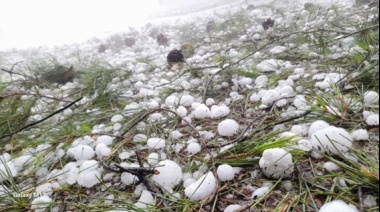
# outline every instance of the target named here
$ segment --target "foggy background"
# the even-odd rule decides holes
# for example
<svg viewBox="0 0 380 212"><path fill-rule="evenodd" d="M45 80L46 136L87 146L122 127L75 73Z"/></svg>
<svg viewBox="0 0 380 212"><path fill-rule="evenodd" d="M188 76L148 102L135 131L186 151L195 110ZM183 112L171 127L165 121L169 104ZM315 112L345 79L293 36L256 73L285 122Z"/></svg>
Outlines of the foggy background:
<svg viewBox="0 0 380 212"><path fill-rule="evenodd" d="M261 2L269 3L271 1L263 0L154 0L110 0L108 1L100 0L0 0L0 50L5 50L35 47L42 46L50 46L83 42L94 37L101 37L116 32L126 31L130 27L138 27L148 22L146 20L157 20L164 17L179 16L198 12L203 9L212 9L224 4L239 2L258 4ZM327 1L332 2L332 0L319 0L317 3ZM283 0L280 2L286 2L290 0Z"/></svg>

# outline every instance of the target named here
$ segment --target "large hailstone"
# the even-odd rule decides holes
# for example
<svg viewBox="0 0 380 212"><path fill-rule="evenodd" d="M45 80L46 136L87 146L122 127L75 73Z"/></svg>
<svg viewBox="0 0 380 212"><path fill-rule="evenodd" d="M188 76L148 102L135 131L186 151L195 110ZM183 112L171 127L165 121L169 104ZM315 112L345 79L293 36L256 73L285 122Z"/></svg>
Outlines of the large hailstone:
<svg viewBox="0 0 380 212"><path fill-rule="evenodd" d="M373 115L369 115L366 119L366 123L370 126L378 126L379 124L379 114L371 114Z"/></svg>
<svg viewBox="0 0 380 212"><path fill-rule="evenodd" d="M268 90L264 95L261 100L262 100L262 104L269 106L273 104L274 102L280 98L280 96L278 92L274 90Z"/></svg>
<svg viewBox="0 0 380 212"><path fill-rule="evenodd" d="M352 140L353 140L348 132L342 128L338 128L333 126L328 126L330 127L325 128L314 133L311 139L311 143L313 147L313 149L320 151L321 153L328 152L334 154L342 154L348 152L348 151L352 146Z"/></svg>
<svg viewBox="0 0 380 212"><path fill-rule="evenodd" d="M235 174L234 168L227 164L223 164L219 166L218 166L217 170L217 174L219 179L221 182L228 181L232 180L234 178Z"/></svg>
<svg viewBox="0 0 380 212"><path fill-rule="evenodd" d="M319 130L329 127L329 124L326 122L322 120L316 120L318 121L314 121L310 126L309 129L308 134L310 137L316 132Z"/></svg>
<svg viewBox="0 0 380 212"><path fill-rule="evenodd" d="M151 193L152 192L150 192L146 190L143 190L138 202L134 205L138 208L142 208L144 209L149 207L155 204L155 199Z"/></svg>
<svg viewBox="0 0 380 212"><path fill-rule="evenodd" d="M195 98L193 96L189 95L183 95L180 100L180 105L186 107L191 106L191 105L195 100Z"/></svg>
<svg viewBox="0 0 380 212"><path fill-rule="evenodd" d="M379 103L379 94L377 92L373 91L367 91L366 93L365 91L364 98L364 104L369 106L374 105L378 105Z"/></svg>
<svg viewBox="0 0 380 212"><path fill-rule="evenodd" d="M227 120L224 120L218 124L218 131L219 135L224 136L232 136L236 134L237 134L239 128L239 124L234 120L230 119L225 119Z"/></svg>
<svg viewBox="0 0 380 212"><path fill-rule="evenodd" d="M9 161L5 163L3 163L1 157L0 159L0 183L1 183L5 180L10 179L8 178L16 176L18 172L13 162Z"/></svg>
<svg viewBox="0 0 380 212"><path fill-rule="evenodd" d="M206 198L210 196L215 192L216 192L217 184L216 178L214 176L212 172L208 172L208 173L202 176L195 182L189 185L185 190L185 195L194 201L198 201Z"/></svg>
<svg viewBox="0 0 380 212"><path fill-rule="evenodd" d="M206 105L202 104L198 105L200 106L197 106L194 112L194 114L195 118L199 119L203 119L211 117L210 116L210 110Z"/></svg>
<svg viewBox="0 0 380 212"><path fill-rule="evenodd" d="M152 176L152 180L161 186L167 189L172 189L172 188L180 183L182 178L182 169L176 162L169 160L165 160L158 163L156 168L155 169L160 173Z"/></svg>
<svg viewBox="0 0 380 212"><path fill-rule="evenodd" d="M292 159L292 155L283 149L279 148L271 148L273 149L268 149L264 151L262 157L260 158L259 165L263 173L268 177L274 178L278 179L282 177L290 177L293 172L294 166Z"/></svg>
<svg viewBox="0 0 380 212"><path fill-rule="evenodd" d="M87 188L90 188L99 183L101 178L101 174L99 170L97 169L98 167L98 162L94 160L87 160L89 161L84 161L79 168L79 172L80 172L77 179L77 183L81 186L83 186Z"/></svg>
<svg viewBox="0 0 380 212"><path fill-rule="evenodd" d="M163 149L161 148L165 147L165 143L166 143L164 139L158 138L149 138L147 142L148 147L155 149Z"/></svg>
<svg viewBox="0 0 380 212"><path fill-rule="evenodd" d="M49 196L45 195L43 196L41 196L34 199L31 204L31 209L34 211L46 211L47 208L51 206L49 205L53 203L53 201Z"/></svg>
<svg viewBox="0 0 380 212"><path fill-rule="evenodd" d="M68 148L67 154L72 158L76 159L77 161L84 160L88 160L94 157L95 153L94 149L91 147L87 145L78 145L69 149Z"/></svg>
<svg viewBox="0 0 380 212"><path fill-rule="evenodd" d="M333 200L332 202L326 203L320 208L319 212L359 212L359 211L356 207L352 205L348 205L348 204L341 200Z"/></svg>
<svg viewBox="0 0 380 212"><path fill-rule="evenodd" d="M214 119L215 119L227 116L230 112L230 110L227 106L223 104L224 105L216 106L218 105L213 105L211 108L211 110L210 117Z"/></svg>

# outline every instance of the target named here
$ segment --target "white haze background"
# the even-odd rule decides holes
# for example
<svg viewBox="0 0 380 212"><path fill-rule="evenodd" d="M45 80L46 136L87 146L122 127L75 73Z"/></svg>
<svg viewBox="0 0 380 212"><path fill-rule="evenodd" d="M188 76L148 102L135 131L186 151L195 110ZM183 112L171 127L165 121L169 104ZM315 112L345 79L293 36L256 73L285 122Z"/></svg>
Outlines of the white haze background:
<svg viewBox="0 0 380 212"><path fill-rule="evenodd" d="M83 42L94 37L102 37L115 32L125 31L130 27L138 27L143 25L152 15L157 14L161 11L173 8L178 9L179 7L186 8L206 1L208 3L221 2L216 0L107 0L109 1L101 0L0 0L0 50L10 50L14 48L18 49L42 46L50 46ZM250 2L256 5L262 4L266 4L271 1L265 0L236 0L237 3L241 1ZM341 1L351 2L353 0L321 0L310 2L325 3L331 3ZM308 2L307 0L280 0L281 3L301 3ZM192 16L187 15L183 18L188 18Z"/></svg>

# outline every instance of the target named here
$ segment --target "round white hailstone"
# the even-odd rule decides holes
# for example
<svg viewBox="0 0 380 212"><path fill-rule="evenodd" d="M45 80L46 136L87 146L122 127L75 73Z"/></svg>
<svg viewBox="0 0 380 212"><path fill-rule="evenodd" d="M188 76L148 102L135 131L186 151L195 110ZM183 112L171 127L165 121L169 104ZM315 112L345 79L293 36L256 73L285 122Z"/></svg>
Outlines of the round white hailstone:
<svg viewBox="0 0 380 212"><path fill-rule="evenodd" d="M7 162L11 160L11 155L9 153L5 153L1 155L0 156L0 161L3 162Z"/></svg>
<svg viewBox="0 0 380 212"><path fill-rule="evenodd" d="M270 60L265 60L256 65L256 68L260 70L262 72L272 72L277 70L278 62L277 60L273 59L268 59Z"/></svg>
<svg viewBox="0 0 380 212"><path fill-rule="evenodd" d="M231 136L235 135L238 131L239 127L239 124L234 120L230 119L226 119L224 120L218 124L218 131L219 135L224 136Z"/></svg>
<svg viewBox="0 0 380 212"><path fill-rule="evenodd" d="M195 102L194 102L191 104L191 108L194 110L203 103Z"/></svg>
<svg viewBox="0 0 380 212"><path fill-rule="evenodd" d="M238 84L241 86L249 85L252 84L253 81L252 78L246 77L241 78L238 82Z"/></svg>
<svg viewBox="0 0 380 212"><path fill-rule="evenodd" d="M217 171L217 175L219 179L221 182L228 181L232 180L233 179L235 175L235 171L234 170L230 165L226 164L221 164L223 165L218 166Z"/></svg>
<svg viewBox="0 0 380 212"><path fill-rule="evenodd" d="M295 74L304 74L305 73L305 69L303 68L295 68L294 71Z"/></svg>
<svg viewBox="0 0 380 212"><path fill-rule="evenodd" d="M188 144L187 148L187 152L192 155L194 155L200 152L201 151L201 147L200 144L196 143L191 143L189 144Z"/></svg>
<svg viewBox="0 0 380 212"><path fill-rule="evenodd" d="M154 109L159 108L159 103L157 101L153 100L152 99L149 103L149 109Z"/></svg>
<svg viewBox="0 0 380 212"><path fill-rule="evenodd" d="M268 90L264 95L261 100L262 100L262 104L263 104L268 106L273 104L276 100L280 98L280 96L277 91L273 90Z"/></svg>
<svg viewBox="0 0 380 212"><path fill-rule="evenodd" d="M198 170L199 171L195 171L192 176L193 178L198 180L204 173L203 172Z"/></svg>
<svg viewBox="0 0 380 212"><path fill-rule="evenodd" d="M117 131L121 129L122 127L123 126L119 123L115 123L113 126L113 131Z"/></svg>
<svg viewBox="0 0 380 212"><path fill-rule="evenodd" d="M379 94L377 92L373 91L367 91L366 93L365 91L364 98L364 104L367 105L371 106L372 105L378 105L379 103Z"/></svg>
<svg viewBox="0 0 380 212"><path fill-rule="evenodd" d="M107 148L106 144L102 143L100 143L96 146L95 151L96 155L100 158L102 158L104 155L102 153L103 148Z"/></svg>
<svg viewBox="0 0 380 212"><path fill-rule="evenodd" d="M0 159L0 183L1 183L5 180L10 179L8 178L16 176L18 172L15 166L12 161L9 161L4 164Z"/></svg>
<svg viewBox="0 0 380 212"><path fill-rule="evenodd" d="M121 175L120 179L123 184L127 185L131 185L137 182L138 180L138 178L136 176L126 172L123 172Z"/></svg>
<svg viewBox="0 0 380 212"><path fill-rule="evenodd" d="M326 122L322 120L318 120L314 122L310 125L309 129L308 134L310 137L316 132L319 130L321 130L325 128L329 127L329 124Z"/></svg>
<svg viewBox="0 0 380 212"><path fill-rule="evenodd" d="M196 179L192 178L186 178L188 179L184 179L184 183L183 184L184 188L186 188L190 185L196 182Z"/></svg>
<svg viewBox="0 0 380 212"><path fill-rule="evenodd" d="M282 107L286 106L287 102L287 99L281 99L277 101L276 102L276 106L278 107Z"/></svg>
<svg viewBox="0 0 380 212"><path fill-rule="evenodd" d="M263 187L256 189L253 193L251 197L253 199L258 199L262 197L269 192L270 188L268 187Z"/></svg>
<svg viewBox="0 0 380 212"><path fill-rule="evenodd" d="M195 98L193 96L189 95L183 95L180 100L180 105L186 107L191 106L191 105L195 100Z"/></svg>
<svg viewBox="0 0 380 212"><path fill-rule="evenodd" d="M147 141L147 136L144 134L136 134L133 138L133 142L138 143Z"/></svg>
<svg viewBox="0 0 380 212"><path fill-rule="evenodd" d="M189 117L183 117L181 121L182 126L183 125L187 125L192 123L192 119Z"/></svg>
<svg viewBox="0 0 380 212"><path fill-rule="evenodd" d="M333 154L346 153L352 146L352 139L350 135L347 131L342 128L338 128L333 126L328 126L330 127L325 128L314 133L311 139L311 143L314 149L321 152L321 153L328 152L332 153Z"/></svg>
<svg viewBox="0 0 380 212"><path fill-rule="evenodd" d="M185 195L191 199L193 201L198 201L206 198L213 194L215 191L216 193L217 183L216 179L214 176L212 172L208 172L208 173L199 178L196 182L188 186L185 190Z"/></svg>
<svg viewBox="0 0 380 212"><path fill-rule="evenodd" d="M165 188L172 188L180 183L183 176L182 175L182 169L176 162L169 160L165 160L158 163L156 169L159 173L160 174L154 175L152 176L152 180L161 186Z"/></svg>
<svg viewBox="0 0 380 212"><path fill-rule="evenodd" d="M83 186L87 188L90 188L99 183L101 178L101 173L97 170L98 164L98 162L94 160L87 160L89 161L84 161L79 168L80 173L79 174L77 178L77 183L81 186Z"/></svg>
<svg viewBox="0 0 380 212"><path fill-rule="evenodd" d="M147 142L148 147L155 149L160 149L164 147L165 147L166 143L164 139L158 138L149 138Z"/></svg>
<svg viewBox="0 0 380 212"><path fill-rule="evenodd" d="M293 185L291 181L287 180L283 181L281 185L283 186L281 187L283 187L288 191L294 190L293 189Z"/></svg>
<svg viewBox="0 0 380 212"><path fill-rule="evenodd" d="M361 141L368 140L369 138L369 134L367 130L363 129L358 129L360 130L357 130L351 133L352 139L357 141Z"/></svg>
<svg viewBox="0 0 380 212"><path fill-rule="evenodd" d="M129 112L126 114L130 115L136 112L140 109L140 105L137 103L135 102L133 102L129 104L124 107L124 111L125 110Z"/></svg>
<svg viewBox="0 0 380 212"><path fill-rule="evenodd" d="M159 160L159 156L158 153L152 152L154 153L150 153L147 160L148 164L152 165L156 165L157 164Z"/></svg>
<svg viewBox="0 0 380 212"><path fill-rule="evenodd" d="M186 116L188 112L186 108L182 106L179 106L176 110L176 111L180 117L185 117Z"/></svg>
<svg viewBox="0 0 380 212"><path fill-rule="evenodd" d="M91 147L87 145L78 145L78 146L68 149L67 154L72 158L73 158L78 161L81 160L88 160L92 158L95 154L95 152L92 147Z"/></svg>
<svg viewBox="0 0 380 212"><path fill-rule="evenodd" d="M137 203L134 204L135 207L140 208L147 208L153 205L155 205L155 198L153 196L149 191L145 190L143 190L141 195Z"/></svg>
<svg viewBox="0 0 380 212"><path fill-rule="evenodd" d="M297 148L300 150L302 150L306 152L308 152L312 150L312 146L311 142L307 139L300 139L298 142Z"/></svg>
<svg viewBox="0 0 380 212"><path fill-rule="evenodd" d="M122 152L117 156L122 160L124 160L130 158L133 154L134 153L128 152Z"/></svg>
<svg viewBox="0 0 380 212"><path fill-rule="evenodd" d="M366 123L370 126L378 126L379 124L379 114L371 114L373 115L369 115L366 119Z"/></svg>
<svg viewBox="0 0 380 212"><path fill-rule="evenodd" d="M253 93L250 97L250 101L253 102L257 102L261 100L259 99L261 99L259 95L255 93Z"/></svg>
<svg viewBox="0 0 380 212"><path fill-rule="evenodd" d="M304 125L293 125L290 132L295 133L301 136L306 136L308 133L308 128Z"/></svg>
<svg viewBox="0 0 380 212"><path fill-rule="evenodd" d="M262 88L267 86L269 78L265 75L260 75L262 76L258 76L255 80L255 88Z"/></svg>
<svg viewBox="0 0 380 212"><path fill-rule="evenodd" d="M178 139L182 137L184 135L182 133L176 130L174 131L173 131L169 134L169 138L174 139Z"/></svg>
<svg viewBox="0 0 380 212"><path fill-rule="evenodd" d="M20 171L26 162L27 164L27 162L32 160L35 158L31 155L23 155L25 156L21 156L12 160L14 167L18 170L16 171Z"/></svg>
<svg viewBox="0 0 380 212"><path fill-rule="evenodd" d="M165 105L168 106L174 106L178 104L179 100L177 96L171 95L172 96L168 96L165 101Z"/></svg>
<svg viewBox="0 0 380 212"><path fill-rule="evenodd" d="M31 209L34 211L45 211L49 206L50 208L50 204L54 202L53 201L49 196L45 195L43 196L41 196L34 199L31 204Z"/></svg>
<svg viewBox="0 0 380 212"><path fill-rule="evenodd" d="M259 97L261 98L265 95L268 90L264 89L262 91L261 89L258 93Z"/></svg>
<svg viewBox="0 0 380 212"><path fill-rule="evenodd" d="M268 149L264 151L262 156L259 161L259 165L263 173L268 177L278 179L282 177L290 177L293 172L294 166L292 159L292 155L283 149L279 148L271 148L273 149Z"/></svg>
<svg viewBox="0 0 380 212"><path fill-rule="evenodd" d="M202 104L200 105L195 109L194 114L195 118L200 119L209 118L210 116L210 110L206 105Z"/></svg>
<svg viewBox="0 0 380 212"><path fill-rule="evenodd" d="M270 50L268 51L273 54L278 54L284 52L286 49L286 47L282 46L276 46L274 47Z"/></svg>
<svg viewBox="0 0 380 212"><path fill-rule="evenodd" d="M163 119L165 117L160 113L153 113L148 117L153 121L159 121Z"/></svg>
<svg viewBox="0 0 380 212"><path fill-rule="evenodd" d="M106 144L107 145L111 145L113 141L113 138L110 136L106 135L102 135L98 137L96 142L97 144L102 143Z"/></svg>
<svg viewBox="0 0 380 212"><path fill-rule="evenodd" d="M106 147L101 150L101 154L106 157L110 155L112 152L112 150L110 148Z"/></svg>
<svg viewBox="0 0 380 212"><path fill-rule="evenodd" d="M229 107L224 104L223 104L219 106L213 105L211 108L211 113L210 117L213 118L219 118L227 116L230 112L230 111Z"/></svg>
<svg viewBox="0 0 380 212"><path fill-rule="evenodd" d="M234 211L239 209L243 206L235 204L234 205L230 205L225 208L223 212L234 212Z"/></svg>
<svg viewBox="0 0 380 212"><path fill-rule="evenodd" d="M46 176L48 173L48 169L46 167L42 167L38 169L35 174L38 178ZM0 160L1 162L1 157ZM1 170L0 172L1 174Z"/></svg>
<svg viewBox="0 0 380 212"><path fill-rule="evenodd" d="M290 86L284 86L280 91L280 95L283 96L289 96L294 94L294 91L292 87Z"/></svg>
<svg viewBox="0 0 380 212"><path fill-rule="evenodd" d="M182 179L185 180L190 178L194 178L193 177L192 173L188 172L184 173L183 172L183 176Z"/></svg>
<svg viewBox="0 0 380 212"><path fill-rule="evenodd" d="M210 106L215 104L215 100L213 98L209 98L205 100L207 101L205 102L207 106Z"/></svg>
<svg viewBox="0 0 380 212"><path fill-rule="evenodd" d="M50 196L53 192L52 184L50 183L44 183L46 184L42 184L38 186L35 188L35 192L41 194Z"/></svg>
<svg viewBox="0 0 380 212"><path fill-rule="evenodd" d="M333 200L332 202L326 203L320 208L319 212L359 212L359 211L356 207L352 205L348 205L348 204L341 200Z"/></svg>
<svg viewBox="0 0 380 212"><path fill-rule="evenodd" d="M331 172L334 171L339 171L340 169L340 167L336 164L332 162L325 162L323 165L323 166L326 170Z"/></svg>
<svg viewBox="0 0 380 212"><path fill-rule="evenodd" d="M363 205L366 207L370 207L377 206L377 202L375 197L372 195L366 195L363 200Z"/></svg>
<svg viewBox="0 0 380 212"><path fill-rule="evenodd" d="M300 108L306 107L307 105L305 97L302 95L297 95L295 98L293 103L295 107L299 109Z"/></svg>
<svg viewBox="0 0 380 212"><path fill-rule="evenodd" d="M124 118L122 115L118 114L119 115L115 115L111 118L111 122L121 122Z"/></svg>

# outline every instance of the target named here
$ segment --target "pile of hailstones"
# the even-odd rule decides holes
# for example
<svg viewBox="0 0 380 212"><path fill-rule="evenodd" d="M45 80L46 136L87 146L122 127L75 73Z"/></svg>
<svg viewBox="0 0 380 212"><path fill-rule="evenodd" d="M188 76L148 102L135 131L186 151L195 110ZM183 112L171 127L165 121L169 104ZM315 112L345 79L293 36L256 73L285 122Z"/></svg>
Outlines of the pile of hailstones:
<svg viewBox="0 0 380 212"><path fill-rule="evenodd" d="M368 130L360 129L349 133L345 129L332 126L320 119L310 124L294 125L290 131L282 134L283 137L297 135L304 138L298 140L298 145L287 149L283 148L274 148L265 150L259 161L259 165L263 174L272 179L288 178L292 176L294 166L291 155L288 151L293 148L311 152L311 156L315 158L323 157L320 153L341 154L354 159L349 152L354 141L369 139ZM102 135L95 139L88 136L76 139L66 153L77 162L69 162L60 170L56 169L50 172L45 166L36 171L36 176L41 180L46 179L46 183L36 187L36 193L45 193L45 196L37 197L32 204L52 202L51 196L54 189L64 185L72 185L76 183L81 186L90 188L99 183L101 178L109 187L115 176L115 173L106 173L101 177L104 170L95 158L99 160L110 155L112 151L110 147L115 139L107 135ZM166 159L166 155L161 151L166 145L166 141L161 138L149 138L145 135L139 134L134 136L133 141L138 143L145 142L148 147L158 151L151 153L148 157L146 166L156 166L160 174L151 176L151 179L167 192L171 193L171 197L177 199L181 197L180 193L173 191L173 188L183 181L184 194L193 201L202 200L212 195L217 190L217 180L213 173L209 171L207 165L201 165L198 170L193 173L183 173L181 166L174 161ZM0 173L9 173L15 177L26 162L34 158L33 154L13 159L7 152L0 156ZM194 113L195 118L203 118L207 117L216 118L225 117L230 113L227 105L217 106L212 106L211 111L206 105L190 101L190 105L195 108ZM136 188L134 192L136 196L140 196L139 202L135 203L136 207L145 208L155 204L155 199L150 191L146 189L144 185L140 184ZM218 133L222 136L232 136L237 134L239 130L239 124L231 119L225 119L218 124ZM224 164L217 167L218 179L222 182L233 180L235 175L242 169ZM324 204L322 212L327 208L345 207L347 211L356 211L355 207L339 200ZM366 111L362 114L369 126L379 126L379 115ZM273 185L265 182L262 187L254 190L251 198L259 198L268 193ZM373 91L365 93L364 100L365 105L378 104L379 94ZM46 161L53 161L65 155L62 144L53 152L46 156ZM126 172L121 174L121 184L131 185L137 182L136 176ZM191 154L196 154L201 150L201 146L196 141L187 143L187 151ZM125 118L120 115L116 115L110 120L116 124L112 127L121 127L120 122ZM323 167L330 171L340 170L338 166L331 162L326 162ZM133 152L123 152L118 155L121 160L125 160L136 154ZM184 106L177 107L177 113L185 118L187 112ZM44 149L48 149L50 145L41 145L35 149L36 155ZM119 164L123 167L138 167L138 164L126 162ZM292 182L283 180L284 188L292 189ZM229 205L225 211L232 211L242 206L236 205ZM165 101L169 105L176 101L170 95ZM4 174L0 174L0 183L8 178ZM5 194L3 188L0 186L0 196ZM94 126L93 132L99 131L99 126ZM51 178L56 178L57 182L47 181ZM116 198L111 194L107 199ZM190 97L181 99L189 100ZM170 135L175 137L176 133ZM131 104L125 107L130 108Z"/></svg>

